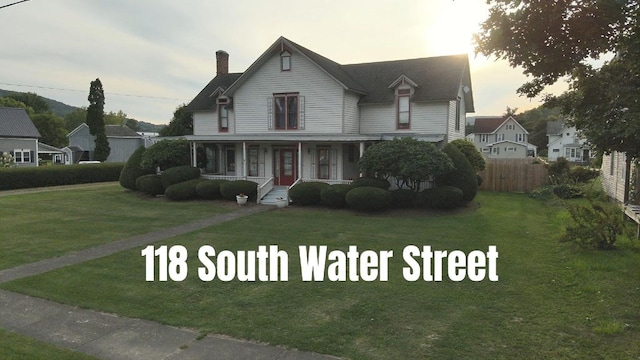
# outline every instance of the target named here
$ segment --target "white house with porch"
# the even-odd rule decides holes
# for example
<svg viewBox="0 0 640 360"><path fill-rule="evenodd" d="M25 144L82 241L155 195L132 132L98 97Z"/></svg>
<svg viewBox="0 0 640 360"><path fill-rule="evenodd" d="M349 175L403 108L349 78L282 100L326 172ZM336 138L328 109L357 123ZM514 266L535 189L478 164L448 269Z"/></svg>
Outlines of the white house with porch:
<svg viewBox="0 0 640 360"><path fill-rule="evenodd" d="M330 183L347 183L359 176L357 162L368 145L397 137L411 137L441 146L451 141L464 138L466 114L474 110L468 55L458 55L344 65L337 63L281 36L243 73L228 73L229 55L223 51L216 52L217 74L189 104L188 108L193 114L193 134L185 137L192 144L193 166L198 152L206 154L205 178L250 179L260 184L258 200L276 186L290 187L301 181L322 181Z"/></svg>

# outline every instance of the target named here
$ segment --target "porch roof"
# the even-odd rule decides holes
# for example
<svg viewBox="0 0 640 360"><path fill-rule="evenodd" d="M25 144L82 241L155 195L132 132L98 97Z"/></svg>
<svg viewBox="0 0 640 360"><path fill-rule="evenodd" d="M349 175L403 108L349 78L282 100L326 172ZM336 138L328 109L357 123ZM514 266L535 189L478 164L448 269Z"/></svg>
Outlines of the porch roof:
<svg viewBox="0 0 640 360"><path fill-rule="evenodd" d="M395 137L412 137L420 141L437 142L444 140L445 134L417 134L413 133L391 134L372 134L368 135L356 134L281 134L232 134L210 135L188 135L184 136L185 140L196 142L271 142L288 142L292 143L303 142L335 142L344 143L351 142L374 141L391 140Z"/></svg>

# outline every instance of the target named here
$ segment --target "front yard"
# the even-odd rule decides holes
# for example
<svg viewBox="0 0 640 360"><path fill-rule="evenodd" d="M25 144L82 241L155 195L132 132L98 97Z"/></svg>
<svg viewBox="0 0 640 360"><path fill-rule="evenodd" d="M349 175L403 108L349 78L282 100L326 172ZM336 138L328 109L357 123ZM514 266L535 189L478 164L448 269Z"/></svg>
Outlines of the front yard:
<svg viewBox="0 0 640 360"><path fill-rule="evenodd" d="M137 249L2 285L5 289L88 308L198 329L203 333L221 334L356 359L458 358L480 359L543 358L636 358L640 351L640 247L637 241L621 241L617 250L604 252L581 250L557 241L568 217L563 208L551 206L523 195L479 193L479 208L446 215L411 212L399 216L392 213L369 215L323 209L289 208L258 214L171 239L154 245L184 245L188 251L188 277L182 282L145 282L145 259ZM429 245L435 250L487 251L488 245L496 245L499 255L496 266L500 281L454 282L445 277L442 282L406 281L402 276L404 248L409 245ZM298 245L327 245L329 249L347 250L350 245L357 245L359 250L392 251L388 281L302 282L298 255ZM198 248L209 244L217 250L256 250L259 245L277 245L289 255L289 280L284 282L201 281L198 276ZM111 210L115 223L125 221L118 236L147 231L167 222L180 223L207 203L166 203L137 197L112 186L95 196L93 203L102 204L106 199L127 197L125 208ZM40 205L43 198L35 194L14 197L14 210L32 217L45 217L48 211ZM48 236L38 227L15 227L11 234L22 237L18 244L26 244L28 238L46 244L61 241L58 235ZM126 214L140 212L149 205L155 208L154 214L128 223ZM82 242L90 226L85 225L84 231L68 230L68 243ZM74 196L56 194L58 207L71 211ZM12 240L3 236L0 245L3 250L2 267L7 267L5 251L15 251ZM75 214L73 223L83 224L84 215ZM9 211L3 206L3 223ZM98 238L104 229L94 229Z"/></svg>

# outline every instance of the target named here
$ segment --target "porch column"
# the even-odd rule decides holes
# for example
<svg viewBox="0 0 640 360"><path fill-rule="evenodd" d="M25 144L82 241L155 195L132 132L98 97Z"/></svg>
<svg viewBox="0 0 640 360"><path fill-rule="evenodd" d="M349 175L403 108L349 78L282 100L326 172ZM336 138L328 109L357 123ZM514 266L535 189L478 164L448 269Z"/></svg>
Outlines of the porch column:
<svg viewBox="0 0 640 360"><path fill-rule="evenodd" d="M243 142L242 147L243 152L242 163L242 174L244 179L246 180L248 171L247 170L247 153L246 142Z"/></svg>
<svg viewBox="0 0 640 360"><path fill-rule="evenodd" d="M297 179L301 179L302 177L302 154L303 156L302 149L302 144L300 141L298 144L298 174Z"/></svg>
<svg viewBox="0 0 640 360"><path fill-rule="evenodd" d="M197 156L196 145L195 141L193 142L192 143L192 165L193 167L197 167Z"/></svg>
<svg viewBox="0 0 640 360"><path fill-rule="evenodd" d="M360 142L359 147L359 159L362 158L363 155L365 150L365 144L364 142ZM359 175L359 177L363 177L363 173L360 172Z"/></svg>

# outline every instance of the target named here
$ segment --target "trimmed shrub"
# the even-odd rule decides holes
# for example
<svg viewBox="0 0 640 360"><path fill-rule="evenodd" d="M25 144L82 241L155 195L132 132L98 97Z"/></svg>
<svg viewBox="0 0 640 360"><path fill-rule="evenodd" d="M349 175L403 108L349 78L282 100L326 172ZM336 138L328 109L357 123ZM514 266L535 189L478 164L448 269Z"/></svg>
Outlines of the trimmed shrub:
<svg viewBox="0 0 640 360"><path fill-rule="evenodd" d="M170 199L176 201L181 201L195 199L198 195L196 189L197 185L206 180L198 178L190 180L169 186L165 191L165 196Z"/></svg>
<svg viewBox="0 0 640 360"><path fill-rule="evenodd" d="M464 155L455 145L448 144L444 147L443 151L450 157L454 164L455 170L447 174L436 177L436 184L439 186L453 186L459 188L463 193L463 201L468 202L474 199L477 193L478 187L478 181L474 169Z"/></svg>
<svg viewBox="0 0 640 360"><path fill-rule="evenodd" d="M480 187L482 185L483 181L483 179L481 175L480 174L476 174L476 176L478 187Z"/></svg>
<svg viewBox="0 0 640 360"><path fill-rule="evenodd" d="M435 188L431 188L423 190L419 193L418 202L418 206L428 208L433 208L433 203L434 195L436 191Z"/></svg>
<svg viewBox="0 0 640 360"><path fill-rule="evenodd" d="M362 177L354 180L351 184L351 188L364 187L376 187L384 190L388 190L390 186L390 182L388 180L376 178L368 177Z"/></svg>
<svg viewBox="0 0 640 360"><path fill-rule="evenodd" d="M452 186L441 186L443 187L438 187L432 190L432 193L430 193L431 207L444 210L453 209L463 204L464 200L464 195L462 190L456 187Z"/></svg>
<svg viewBox="0 0 640 360"><path fill-rule="evenodd" d="M346 203L346 194L353 188L349 185L345 184L335 184L322 188L320 194L321 200L321 204L333 208L341 208L345 207Z"/></svg>
<svg viewBox="0 0 640 360"><path fill-rule="evenodd" d="M201 174L200 169L190 166L178 166L167 169L163 172L161 176L162 184L165 189L169 188L172 185L180 183L185 181L199 178Z"/></svg>
<svg viewBox="0 0 640 360"><path fill-rule="evenodd" d="M125 164L121 172L119 177L119 181L121 186L130 190L135 191L136 189L135 183L137 178L143 175L151 174L155 172L153 168L147 168L145 169L141 167L142 156L146 150L144 146L140 146L136 151L134 151Z"/></svg>
<svg viewBox="0 0 640 360"><path fill-rule="evenodd" d="M222 199L222 195L220 191L220 186L224 183L228 182L228 180L220 179L214 180L204 180L197 184L196 188L197 194L199 198L209 200Z"/></svg>
<svg viewBox="0 0 640 360"><path fill-rule="evenodd" d="M392 207L397 208L411 208L415 206L419 203L419 193L406 189L398 189L391 191L392 199Z"/></svg>
<svg viewBox="0 0 640 360"><path fill-rule="evenodd" d="M68 185L103 182L118 181L124 165L124 163L102 163L98 164L85 164L48 166L0 168L0 190L6 190L41 187Z"/></svg>
<svg viewBox="0 0 640 360"><path fill-rule="evenodd" d="M349 191L346 196L346 201L349 207L362 211L372 212L384 210L390 208L392 201L392 197L391 192L377 187L358 187Z"/></svg>
<svg viewBox="0 0 640 360"><path fill-rule="evenodd" d="M330 186L329 184L321 182L301 182L291 188L289 192L289 196L293 204L298 205L306 206L311 205L317 205L321 204L321 191L325 188Z"/></svg>
<svg viewBox="0 0 640 360"><path fill-rule="evenodd" d="M459 139L451 142L451 144L455 145L463 154L476 172L484 170L486 166L486 162L484 158L481 154L476 147L473 142L465 139Z"/></svg>
<svg viewBox="0 0 640 360"><path fill-rule="evenodd" d="M144 175L136 179L136 187L139 191L148 195L155 196L160 195L164 193L164 188L163 188L160 175L152 174L147 174L149 175Z"/></svg>
<svg viewBox="0 0 640 360"><path fill-rule="evenodd" d="M236 180L224 182L220 184L220 192L223 199L232 200L236 200L236 196L242 193L248 196L248 200L255 200L257 195L257 188L258 184L256 182L245 180Z"/></svg>
<svg viewBox="0 0 640 360"><path fill-rule="evenodd" d="M141 165L146 168L154 168L159 167L162 171L173 167L190 165L190 154L191 150L188 141L183 139L178 140L163 140L154 144L147 149L143 155Z"/></svg>

